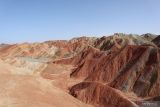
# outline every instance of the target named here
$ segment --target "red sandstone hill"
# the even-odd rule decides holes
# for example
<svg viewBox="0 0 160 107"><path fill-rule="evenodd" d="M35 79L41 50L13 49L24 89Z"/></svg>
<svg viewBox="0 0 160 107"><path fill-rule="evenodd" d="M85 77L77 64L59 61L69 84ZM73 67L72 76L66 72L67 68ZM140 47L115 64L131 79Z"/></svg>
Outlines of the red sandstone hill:
<svg viewBox="0 0 160 107"><path fill-rule="evenodd" d="M89 103L95 106L96 107L138 107L137 105L125 97L121 91L115 89L108 86L109 85L104 85L99 83L93 82L83 82L81 83L80 83L74 86L70 89L70 94L86 103Z"/></svg>
<svg viewBox="0 0 160 107"><path fill-rule="evenodd" d="M70 91L71 95L72 95L86 103L92 104L92 105L100 107L104 106L108 106L119 107L115 105L117 104L122 101L116 99L114 106L110 100L116 98L110 93L105 94L101 94L96 90L101 90L102 85L95 85L96 82L107 85L104 87L112 87L106 90L112 91L112 88L121 91L122 95L128 97L131 95L125 95L125 93L134 93L137 98L137 100L132 97L128 98L132 103L137 101L141 102L144 99L148 97L160 96L159 89L160 91L160 51L153 43L144 41L136 38L131 37L115 36L109 37L103 37L95 41L94 45L86 48L80 53L72 58L59 60L52 62L59 64L73 64L76 68L72 70L72 72L70 75L71 78L77 78L81 79L85 82L92 82L87 85L89 83L81 83L72 87L71 87ZM121 105L124 107L132 106L132 104L128 105ZM94 84L91 87L90 84ZM99 101L101 98L102 102Z"/></svg>
<svg viewBox="0 0 160 107"><path fill-rule="evenodd" d="M108 37L104 36L100 38L91 38L85 37L75 38L68 41L64 40L52 41L48 41L41 43L28 43L8 45L9 44L0 46L0 65L2 69L0 71L1 77L0 82L4 84L6 88L0 85L0 92L5 91L4 95L1 96L0 101L0 105L18 107L21 105L35 107L35 105L49 107L53 105L57 107L70 105L68 106L81 107L79 106L88 107L92 106L97 107L140 107L144 101L159 101L160 91L160 59L159 40L159 36L149 34L141 35L141 36L129 34L116 33L113 35ZM15 83L13 87L9 85L10 82ZM34 102L30 100L34 98L39 98ZM7 95L15 95L8 98ZM23 103L26 99L29 103ZM24 88L23 86L27 86L29 88ZM59 102L64 99L63 103ZM53 101L49 99L53 97ZM31 80L27 80L28 77Z"/></svg>

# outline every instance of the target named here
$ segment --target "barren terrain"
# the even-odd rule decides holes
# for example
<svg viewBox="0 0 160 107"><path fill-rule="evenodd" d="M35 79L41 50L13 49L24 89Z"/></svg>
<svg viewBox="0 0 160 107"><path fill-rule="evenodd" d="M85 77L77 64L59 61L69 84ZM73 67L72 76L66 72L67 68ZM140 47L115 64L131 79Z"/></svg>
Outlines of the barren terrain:
<svg viewBox="0 0 160 107"><path fill-rule="evenodd" d="M115 33L114 35L108 36L104 36L100 38L90 37L85 37L75 38L68 41L66 40L48 41L41 43L6 44L0 45L0 107L143 107L143 102L150 101L159 101L160 93L160 49L159 51L160 36L150 34L138 35Z"/></svg>

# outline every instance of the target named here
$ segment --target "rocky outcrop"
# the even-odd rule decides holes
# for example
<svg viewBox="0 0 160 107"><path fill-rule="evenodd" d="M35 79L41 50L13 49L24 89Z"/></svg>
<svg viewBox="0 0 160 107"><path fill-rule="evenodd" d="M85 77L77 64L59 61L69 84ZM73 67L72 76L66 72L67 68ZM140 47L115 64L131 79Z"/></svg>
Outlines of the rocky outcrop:
<svg viewBox="0 0 160 107"><path fill-rule="evenodd" d="M151 41L154 43L159 47L160 47L160 35L158 36L154 39Z"/></svg>
<svg viewBox="0 0 160 107"><path fill-rule="evenodd" d="M145 33L147 34L140 35L146 39L146 40L151 41L157 37L157 35L149 33Z"/></svg>
<svg viewBox="0 0 160 107"><path fill-rule="evenodd" d="M109 87L109 86L94 82L83 82L81 83L80 83L74 86L70 89L70 94L84 102L87 103L94 105L96 107L138 107L135 103L129 100L124 96L123 97L123 93L113 88Z"/></svg>

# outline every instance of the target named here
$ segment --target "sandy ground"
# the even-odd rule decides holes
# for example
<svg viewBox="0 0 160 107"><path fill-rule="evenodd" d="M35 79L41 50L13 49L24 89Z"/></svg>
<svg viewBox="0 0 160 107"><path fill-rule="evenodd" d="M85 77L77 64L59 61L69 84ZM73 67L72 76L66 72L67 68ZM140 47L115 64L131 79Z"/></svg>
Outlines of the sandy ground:
<svg viewBox="0 0 160 107"><path fill-rule="evenodd" d="M63 90L56 86L60 86L55 84L59 84L58 82L60 80L52 79L52 80L43 78L39 75L33 73L33 74L28 70L25 71L25 68L18 68L14 66L7 64L0 60L0 103L0 107L89 107L89 106L76 99ZM58 69L60 73L65 73L65 71L60 71L60 69ZM59 67L63 70L64 70L63 67ZM53 81L58 81L54 83L53 82Z"/></svg>

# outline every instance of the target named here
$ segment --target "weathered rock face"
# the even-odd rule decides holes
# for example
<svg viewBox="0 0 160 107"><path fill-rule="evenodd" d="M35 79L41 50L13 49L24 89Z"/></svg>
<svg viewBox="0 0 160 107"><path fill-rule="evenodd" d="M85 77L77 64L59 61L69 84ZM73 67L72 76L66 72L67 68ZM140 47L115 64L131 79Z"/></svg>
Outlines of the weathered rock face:
<svg viewBox="0 0 160 107"><path fill-rule="evenodd" d="M123 91L133 91L138 95L143 97L143 93L145 93L144 97L145 96L149 95L149 88L152 88L153 86L158 80L157 76L159 71L158 72L159 66L159 52L157 48L146 46L132 46L128 45L121 49L120 49L116 51L108 53L91 47L86 50L79 55L75 57L71 60L70 58L68 62L75 62L74 60L78 61L74 64L78 64L77 68L73 70L72 74L71 72L71 77L80 78L84 78L86 82L87 81L97 81L103 83L107 83L111 85L113 87L119 89ZM141 87L145 87L141 84L147 84L149 83L148 89L141 89L141 91L140 91L140 87ZM142 78L145 83L140 84L140 86L138 85ZM136 89L139 91L137 93ZM135 87L139 87L139 88L137 88ZM156 92L155 95L157 94Z"/></svg>
<svg viewBox="0 0 160 107"><path fill-rule="evenodd" d="M83 101L84 102L89 103L95 106L96 107L139 107L136 104L130 101L124 96L123 96L122 92L119 91L110 87L109 86L94 82L83 82L81 83L80 83L74 86L70 89L70 94L79 99Z"/></svg>
<svg viewBox="0 0 160 107"><path fill-rule="evenodd" d="M86 81L98 82L100 83L107 84L112 87L116 89L118 89L124 92L134 92L137 96L146 97L148 96L151 97L155 96L160 95L159 91L160 89L159 85L160 81L160 77L159 75L160 71L159 64L160 60L159 59L159 52L157 48L146 46L129 46L124 47L121 51L117 51L118 54L114 53L109 54L109 55L104 52L96 51L92 51L95 49L89 49L90 53L86 54L84 53L82 54L87 56L83 57L82 56L83 60L79 63L79 66L71 73L71 77L79 78L83 77L85 82ZM82 98L84 97L78 97L82 95L78 93L77 92L76 96L83 101L90 103L94 102L91 96L87 96L89 97L85 99ZM81 91L84 92L84 89L78 88L80 89L76 89L81 93ZM92 101L86 101L86 100L90 100L89 99ZM116 107L115 105L112 107ZM76 92L75 90L73 93ZM73 91L72 88L71 91ZM99 96L102 97L104 96ZM105 98L108 99L110 98Z"/></svg>
<svg viewBox="0 0 160 107"><path fill-rule="evenodd" d="M149 96L153 96L158 95L160 94L158 90L160 89L159 85L157 83L157 87L155 90L154 85L158 82L159 84L159 78L158 76L160 72L159 68L160 66L159 62L160 62L159 56L159 52L158 49L151 47L149 47L145 49L145 51L144 52L141 48L138 55L138 53L135 53L134 57L130 60L132 62L128 62L126 66L125 67L127 68L123 68L122 72L119 74L111 84L112 87L119 89L123 91L133 91L139 96L144 96L142 97ZM152 91L154 88L155 92L153 95Z"/></svg>

